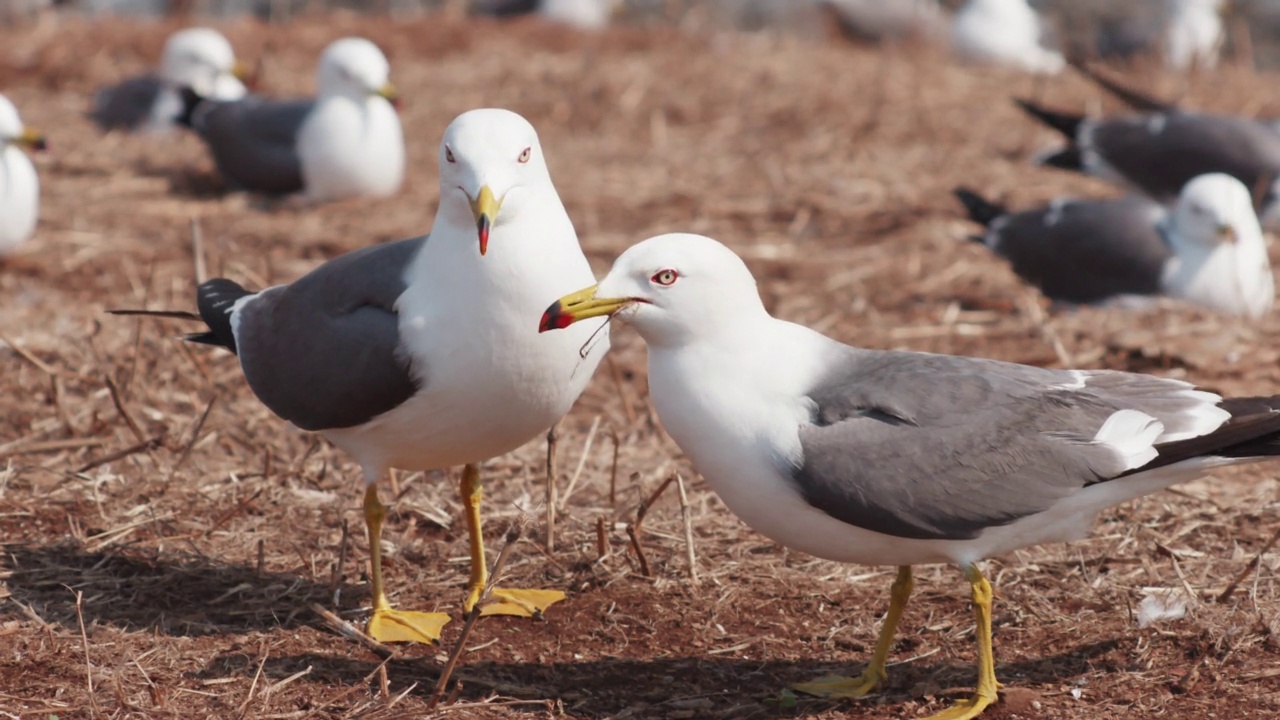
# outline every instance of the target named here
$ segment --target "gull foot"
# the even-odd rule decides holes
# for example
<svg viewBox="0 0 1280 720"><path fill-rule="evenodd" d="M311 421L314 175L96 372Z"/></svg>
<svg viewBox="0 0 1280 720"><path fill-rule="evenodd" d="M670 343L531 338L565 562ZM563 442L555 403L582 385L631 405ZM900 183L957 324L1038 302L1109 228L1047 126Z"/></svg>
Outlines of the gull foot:
<svg viewBox="0 0 1280 720"><path fill-rule="evenodd" d="M375 609L368 623L366 631L372 637L380 642L413 642L425 644L431 644L438 641L443 627L451 620L447 613L433 613L397 610L392 608Z"/></svg>
<svg viewBox="0 0 1280 720"><path fill-rule="evenodd" d="M557 590L531 589L514 589L494 588L490 596L491 600L481 609L481 616L504 615L522 617L541 617L544 610L554 604L567 598L564 592Z"/></svg>
<svg viewBox="0 0 1280 720"><path fill-rule="evenodd" d="M990 695L976 694L967 700L961 701L941 712L920 720L971 720L981 714L986 707L995 702L996 697L994 693Z"/></svg>
<svg viewBox="0 0 1280 720"><path fill-rule="evenodd" d="M860 698L866 696L882 683L885 678L884 673L875 673L869 667L863 674L855 678L832 675L793 685L793 689L799 692L823 698L834 699L841 699Z"/></svg>

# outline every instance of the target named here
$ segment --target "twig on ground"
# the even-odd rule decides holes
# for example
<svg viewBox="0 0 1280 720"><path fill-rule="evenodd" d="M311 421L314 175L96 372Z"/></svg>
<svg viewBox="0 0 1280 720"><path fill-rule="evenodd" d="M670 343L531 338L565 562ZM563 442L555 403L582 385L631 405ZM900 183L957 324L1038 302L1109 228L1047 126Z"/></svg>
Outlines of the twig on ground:
<svg viewBox="0 0 1280 720"><path fill-rule="evenodd" d="M546 539L545 546L548 553L554 553L556 526L556 510L557 492L556 483L558 474L556 459L556 449L558 438L558 423L550 428L547 434L546 476Z"/></svg>
<svg viewBox="0 0 1280 720"><path fill-rule="evenodd" d="M677 475L673 473L638 507L636 522L626 527L632 548L635 550L642 574L646 577L653 577L638 537L640 528L649 508L658 500L661 495L676 479Z"/></svg>
<svg viewBox="0 0 1280 720"><path fill-rule="evenodd" d="M686 554L690 581L693 586L698 586L700 581L698 576L692 524L692 514L682 476L677 472L675 476L679 496L681 512L684 528L684 533L686 544Z"/></svg>
<svg viewBox="0 0 1280 720"><path fill-rule="evenodd" d="M119 415L124 421L139 442L143 441L145 437L140 427L125 407L119 389L116 384L110 377L106 377L105 380L107 386L113 403Z"/></svg>
<svg viewBox="0 0 1280 720"><path fill-rule="evenodd" d="M476 622L481 615L481 608L489 598L500 577L512 550L522 537L523 529L520 523L515 523L507 533L505 546L500 551L491 571L489 578L479 599L466 616L464 625L460 634L439 677L434 690L427 704L427 712L433 711L440 703L462 653L465 651L467 640ZM457 697L451 693L450 698Z"/></svg>
<svg viewBox="0 0 1280 720"><path fill-rule="evenodd" d="M345 518L342 523L342 533L340 541L339 554L338 560L336 564L331 582L332 603L336 608L340 602L340 595L349 538L349 523Z"/></svg>
<svg viewBox="0 0 1280 720"><path fill-rule="evenodd" d="M338 634L363 646L371 652L385 659L389 660L396 657L395 649L381 643L317 603L312 603L310 607L326 626ZM373 677L372 673L369 678Z"/></svg>
<svg viewBox="0 0 1280 720"><path fill-rule="evenodd" d="M68 586L64 587L73 592L75 596L75 608L81 637L85 663L87 692L89 696L91 708L91 716L97 718L99 711L94 690L92 672L92 665L89 652L89 647L83 614L83 593Z"/></svg>
<svg viewBox="0 0 1280 720"><path fill-rule="evenodd" d="M269 656L269 651L264 649L263 653L245 699L238 710L238 717L242 720L248 715L249 706L254 698L258 684L262 676L264 666Z"/></svg>
<svg viewBox="0 0 1280 720"><path fill-rule="evenodd" d="M609 549L606 528L606 521L604 516L598 516L596 526L596 537L598 560L602 560L608 555Z"/></svg>
<svg viewBox="0 0 1280 720"><path fill-rule="evenodd" d="M591 450L602 417L598 415L594 418L584 442L583 448L574 472L559 501L560 505L559 512L564 510L570 498L583 471Z"/></svg>
<svg viewBox="0 0 1280 720"><path fill-rule="evenodd" d="M619 401L627 418L628 427L632 427L635 425L637 418L636 412L633 408L625 388L625 383L622 377L621 372L612 355L605 355L605 361L609 368L611 378L614 384L619 397Z"/></svg>
<svg viewBox="0 0 1280 720"><path fill-rule="evenodd" d="M609 492L610 509L616 509L617 474L620 445L620 438L616 429L611 426L609 431L613 446L610 475Z"/></svg>
<svg viewBox="0 0 1280 720"><path fill-rule="evenodd" d="M199 439L201 430L219 396L214 395L210 400L204 411L196 423L191 433L190 438L184 447L178 459L169 472L171 476L183 465L195 443Z"/></svg>
<svg viewBox="0 0 1280 720"><path fill-rule="evenodd" d="M161 444L163 436L156 436L93 460L76 469L74 473L82 473L107 463L141 452L148 452L156 448Z"/></svg>
<svg viewBox="0 0 1280 720"><path fill-rule="evenodd" d="M0 340L21 357L43 372L52 377L57 377L57 370L52 367L33 354L10 339L5 334L0 334Z"/></svg>
<svg viewBox="0 0 1280 720"><path fill-rule="evenodd" d="M201 229L197 218L193 216L190 220L191 237L193 261L193 265L195 280L197 284L203 283L207 280L208 276Z"/></svg>
<svg viewBox="0 0 1280 720"><path fill-rule="evenodd" d="M1221 603L1226 601L1230 598L1245 579L1259 567L1262 557L1272 549L1280 539L1280 528L1278 528L1261 550L1256 554L1246 566L1220 594L1217 598L1217 602Z"/></svg>

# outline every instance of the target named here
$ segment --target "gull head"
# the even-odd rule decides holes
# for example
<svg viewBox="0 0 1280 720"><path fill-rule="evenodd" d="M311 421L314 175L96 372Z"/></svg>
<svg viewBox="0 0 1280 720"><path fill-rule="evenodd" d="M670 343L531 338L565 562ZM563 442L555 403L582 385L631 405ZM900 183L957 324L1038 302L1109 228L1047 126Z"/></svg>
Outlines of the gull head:
<svg viewBox="0 0 1280 720"><path fill-rule="evenodd" d="M16 108L6 97L0 94L0 151L12 145L25 147L32 150L41 151L45 150L47 146L45 139L39 132L34 129L23 125Z"/></svg>
<svg viewBox="0 0 1280 720"><path fill-rule="evenodd" d="M651 346L676 347L717 335L766 316L753 276L743 261L726 246L708 237L690 234L667 234L648 239L630 248L619 257L608 274L599 284L565 296L551 305L542 318L540 331L560 329L590 317L611 316L633 325Z"/></svg>
<svg viewBox="0 0 1280 720"><path fill-rule="evenodd" d="M226 38L215 30L208 28L189 28L174 33L167 39L162 53L160 74L164 79L176 84L189 86L202 96L233 100L243 94L245 88L241 82L247 75L247 68L236 61L232 47Z"/></svg>
<svg viewBox="0 0 1280 720"><path fill-rule="evenodd" d="M1174 234L1175 243L1211 248L1221 244L1262 241L1262 234L1249 191L1238 179L1222 173L1199 175L1186 183L1181 191L1173 212Z"/></svg>
<svg viewBox="0 0 1280 720"><path fill-rule="evenodd" d="M349 37L334 41L325 49L320 58L317 75L318 94L323 97L341 96L361 101L378 96L395 105L399 104L396 91L389 81L389 62L380 49L373 43L363 38Z"/></svg>
<svg viewBox="0 0 1280 720"><path fill-rule="evenodd" d="M502 109L476 109L461 114L446 128L439 152L441 203L441 218L456 224L473 224L477 230L479 255L487 254L492 230L518 216L524 208L548 201L547 192L556 197L536 131L528 121L517 113Z"/></svg>

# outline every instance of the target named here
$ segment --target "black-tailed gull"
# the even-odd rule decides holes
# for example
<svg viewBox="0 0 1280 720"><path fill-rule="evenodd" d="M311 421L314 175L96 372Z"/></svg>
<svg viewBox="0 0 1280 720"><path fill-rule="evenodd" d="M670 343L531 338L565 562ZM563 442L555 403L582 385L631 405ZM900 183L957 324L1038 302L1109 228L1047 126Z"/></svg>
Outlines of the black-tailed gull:
<svg viewBox="0 0 1280 720"><path fill-rule="evenodd" d="M39 180L34 166L22 149L44 150L46 146L43 136L33 128L24 126L14 104L4 96L0 94L0 256L9 254L33 235L39 212Z"/></svg>
<svg viewBox="0 0 1280 720"><path fill-rule="evenodd" d="M320 58L317 74L318 95L314 99L283 101L252 95L237 101L224 102L202 98L190 91L184 92L185 108L178 121L191 126L205 141L220 173L236 188L270 195L301 194L307 201L318 202L361 196L389 196L398 191L402 182L405 162L403 132L394 106L395 92L389 81L389 65L383 53L369 40L352 37L330 43Z"/></svg>
<svg viewBox="0 0 1280 720"><path fill-rule="evenodd" d="M1128 300L1134 296L1166 295L1225 313L1258 318L1270 311L1275 299L1274 280L1265 242L1246 187L1226 174L1208 174L1189 181L1172 209L1140 196L1103 200L1059 199L1044 207L1013 213L964 188L954 191L973 220L987 227L986 234L974 238L1011 262L1014 272L1054 300L1078 304Z"/></svg>
<svg viewBox="0 0 1280 720"><path fill-rule="evenodd" d="M1166 65L1175 69L1184 70L1194 67L1208 69L1216 66L1224 39L1224 31L1220 8L1225 4L1225 0L1170 0L1170 17L1163 35L1163 47Z"/></svg>
<svg viewBox="0 0 1280 720"><path fill-rule="evenodd" d="M1020 98L1015 102L1031 116L1066 137L1070 145L1039 157L1038 164L1088 174L1137 190L1165 203L1173 200L1191 178L1208 173L1226 173L1240 180L1251 192L1263 195L1260 216L1265 226L1280 227L1280 205L1277 201L1277 178L1280 174L1280 133L1269 124L1246 118L1173 110L1096 119L1055 110Z"/></svg>
<svg viewBox="0 0 1280 720"><path fill-rule="evenodd" d="M585 318L610 315L632 325L649 344L648 377L651 396L663 426L727 506L753 528L782 544L831 561L899 566L890 608L869 665L859 678L828 677L796 686L803 692L832 697L861 697L882 684L897 622L912 588L911 565L926 563L959 564L971 587L977 626L978 674L976 694L933 718L963 720L978 715L997 695L991 628L993 591L977 565L983 559L1033 545L1084 537L1098 511L1229 465L1280 453L1280 397L1224 399L1179 380L1107 370L1054 370L976 358L855 348L767 314L748 267L729 248L701 235L665 235L627 249L599 285L564 297L547 309L541 328L563 328Z"/></svg>
<svg viewBox="0 0 1280 720"><path fill-rule="evenodd" d="M1041 17L1023 0L968 0L953 18L952 33L952 47L957 56L965 61L1005 66L1036 74L1057 74L1067 65L1061 54L1044 46L1044 27Z"/></svg>
<svg viewBox="0 0 1280 720"><path fill-rule="evenodd" d="M429 641L436 638L448 615L393 610L384 592L379 538L385 513L375 486L390 468L421 470L465 464L461 485L472 549L471 579L465 604L468 611L478 601L487 579L480 519L480 462L512 450L544 432L568 410L587 383L608 347L608 333L592 326L562 337L538 334L536 322L547 302L594 279L572 224L553 186L536 132L524 118L507 110L485 109L463 113L447 127L439 152L441 200L430 235L357 250L330 261L293 283L251 293L229 279L214 279L199 286L197 304L209 331L188 338L235 351L250 388L276 414L303 429L319 432L361 464L366 487L364 511L370 540L373 611L368 633L381 641ZM499 589L484 612L530 616L565 597L561 591Z"/></svg>
<svg viewBox="0 0 1280 720"><path fill-rule="evenodd" d="M164 131L172 127L183 106L179 93L181 87L188 86L204 97L220 100L235 100L245 96L247 92L242 80L247 74L245 66L237 62L231 45L223 35L211 28L188 28L172 34L165 43L158 73L133 77L114 86L98 90L90 116L103 130L119 129L135 131Z"/></svg>

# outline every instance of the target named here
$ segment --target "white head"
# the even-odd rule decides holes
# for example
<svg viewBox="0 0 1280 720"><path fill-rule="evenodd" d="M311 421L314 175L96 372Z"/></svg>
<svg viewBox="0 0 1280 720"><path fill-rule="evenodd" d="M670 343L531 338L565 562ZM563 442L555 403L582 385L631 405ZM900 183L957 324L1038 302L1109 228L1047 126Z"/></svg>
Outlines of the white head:
<svg viewBox="0 0 1280 720"><path fill-rule="evenodd" d="M45 150L45 140L37 131L32 128L24 126L16 108L5 96L0 95L0 151L12 145L23 146L35 150Z"/></svg>
<svg viewBox="0 0 1280 720"><path fill-rule="evenodd" d="M527 207L559 201L546 164L536 131L526 119L516 113L502 109L477 109L466 112L454 119L446 129L439 151L441 201L436 222L447 222L456 226L471 224L477 227L480 255L487 253L490 234L493 229L513 220Z"/></svg>
<svg viewBox="0 0 1280 720"><path fill-rule="evenodd" d="M333 42L323 52L318 65L317 78L318 94L323 97L342 96L361 101L379 96L394 103L396 98L394 87L389 83L389 64L386 57L376 45L366 39L355 37L347 37Z"/></svg>
<svg viewBox="0 0 1280 720"><path fill-rule="evenodd" d="M198 93L204 96L213 96L216 87L232 83L239 84L238 78L243 77L243 68L237 64L231 45L225 37L215 30L208 28L188 28L175 33L167 39L162 55L160 73L164 79L176 84L189 85Z"/></svg>
<svg viewBox="0 0 1280 720"><path fill-rule="evenodd" d="M1173 240L1175 247L1189 247L1212 248L1227 243L1262 242L1262 234L1249 191L1238 179L1222 173L1211 173L1194 177L1182 189L1173 212L1173 222L1176 229Z"/></svg>
<svg viewBox="0 0 1280 720"><path fill-rule="evenodd" d="M619 257L608 274L598 285L562 298L548 309L542 320L541 330L559 329L588 317L611 315L634 326L652 347L675 347L691 343L698 339L714 337L743 323L768 317L758 292L754 278L744 262L731 249L712 239L694 234L667 234L648 239L630 248Z"/></svg>

